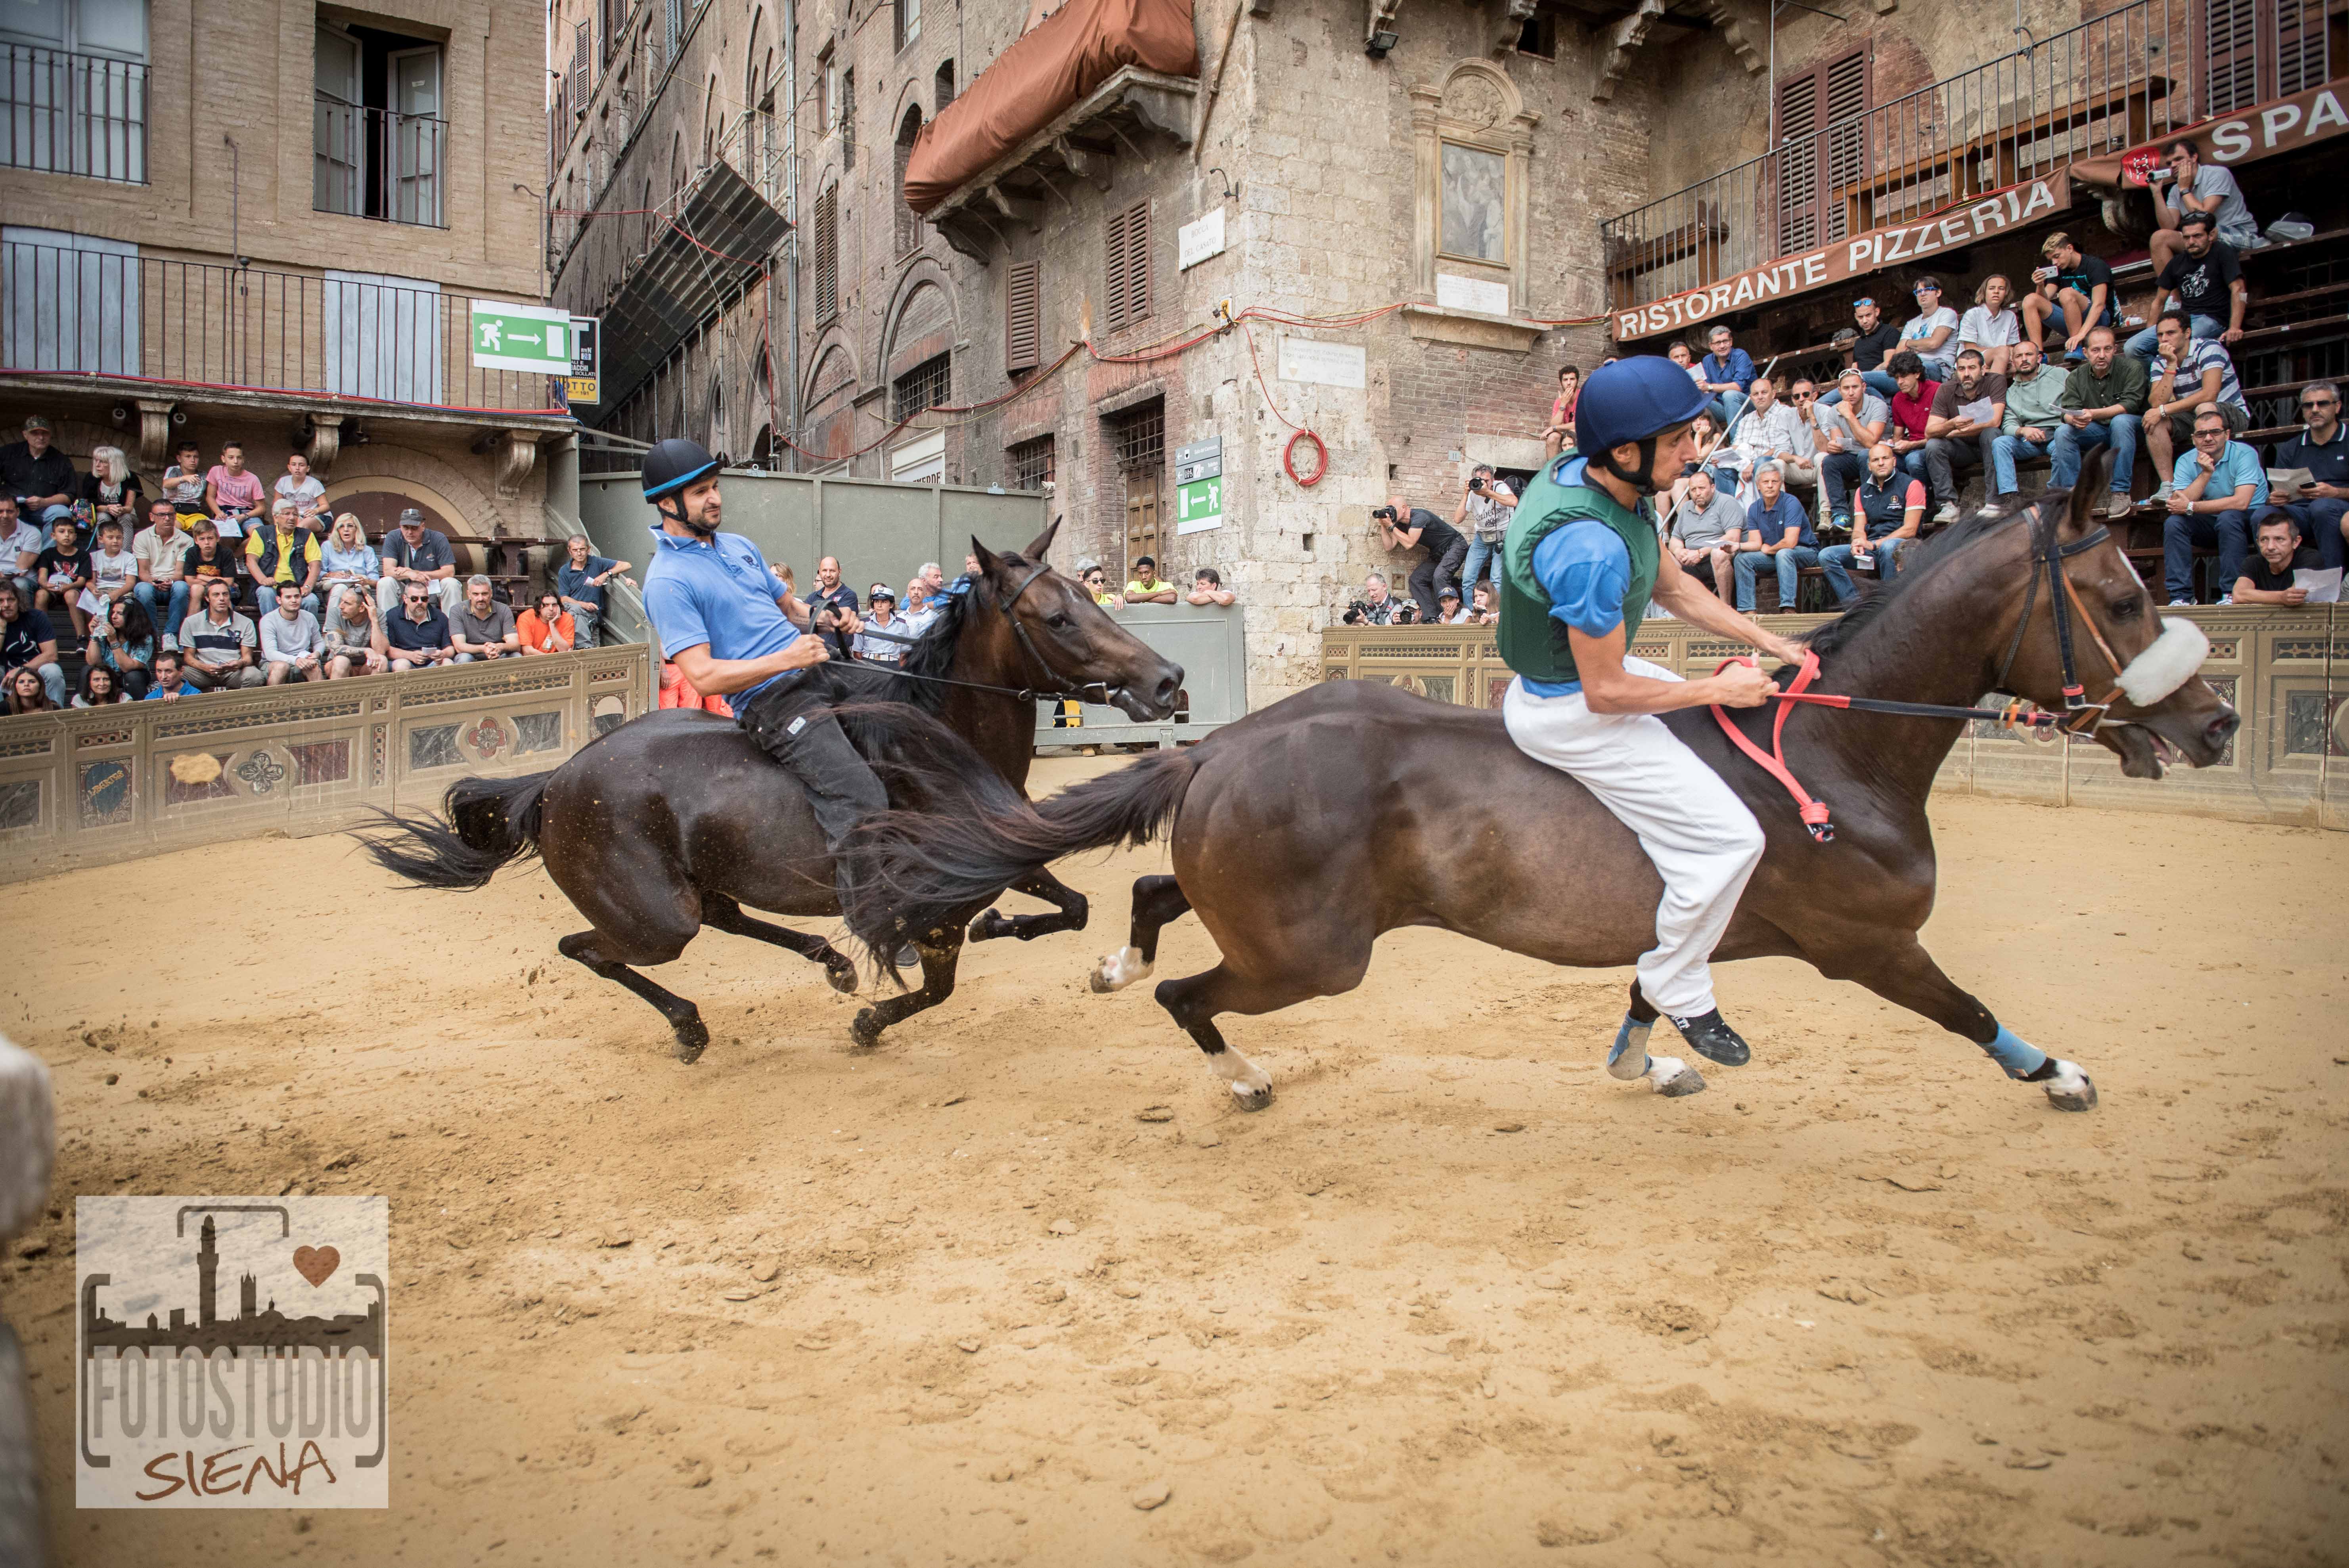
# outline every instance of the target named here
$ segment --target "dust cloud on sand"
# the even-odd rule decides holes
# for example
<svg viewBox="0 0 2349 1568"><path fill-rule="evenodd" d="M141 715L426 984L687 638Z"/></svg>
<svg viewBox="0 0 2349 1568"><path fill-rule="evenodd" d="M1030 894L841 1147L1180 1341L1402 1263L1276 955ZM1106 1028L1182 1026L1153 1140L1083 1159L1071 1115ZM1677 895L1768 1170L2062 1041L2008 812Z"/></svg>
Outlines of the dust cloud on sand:
<svg viewBox="0 0 2349 1568"><path fill-rule="evenodd" d="M1756 1049L1754 1065L1671 1102L1600 1073L1624 977L1557 971L1437 932L1396 934L1357 993L1226 1027L1275 1078L1272 1108L1243 1117L1148 994L1089 995L1086 968L1125 938L1125 888L1156 851L1063 868L1096 902L1088 934L971 949L956 999L858 1054L819 968L769 947L709 932L661 979L699 1000L716 1038L698 1068L679 1068L652 1010L554 954L577 919L533 867L471 896L398 891L338 838L228 845L13 888L1 919L0 1026L55 1068L63 1147L55 1220L0 1264L0 1304L27 1340L61 1563L2312 1563L2341 1560L2349 1470L2342 929L2349 836L1955 799L1937 805L1944 876L1930 946L2022 1035L2088 1068L2103 1109L2067 1117L1930 1025L1789 962L1729 967L1723 998ZM386 1193L392 1210L390 1512L77 1513L70 1503L74 1193ZM1195 919L1169 929L1161 975L1214 962Z"/></svg>

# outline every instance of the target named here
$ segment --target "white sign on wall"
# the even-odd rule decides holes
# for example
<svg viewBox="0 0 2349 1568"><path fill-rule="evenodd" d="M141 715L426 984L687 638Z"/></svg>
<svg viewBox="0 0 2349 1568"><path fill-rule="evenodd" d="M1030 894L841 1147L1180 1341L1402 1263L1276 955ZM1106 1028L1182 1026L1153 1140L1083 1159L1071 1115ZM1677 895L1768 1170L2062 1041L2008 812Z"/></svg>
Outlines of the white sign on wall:
<svg viewBox="0 0 2349 1568"><path fill-rule="evenodd" d="M1178 270L1185 271L1224 252L1225 248L1225 215L1223 207L1218 206L1178 230Z"/></svg>
<svg viewBox="0 0 2349 1568"><path fill-rule="evenodd" d="M1439 272L1436 276L1438 305L1442 307L1504 316L1510 315L1509 287L1501 282Z"/></svg>
<svg viewBox="0 0 2349 1568"><path fill-rule="evenodd" d="M1366 351L1362 346L1283 335L1279 342L1278 372L1278 379L1359 389L1367 387Z"/></svg>

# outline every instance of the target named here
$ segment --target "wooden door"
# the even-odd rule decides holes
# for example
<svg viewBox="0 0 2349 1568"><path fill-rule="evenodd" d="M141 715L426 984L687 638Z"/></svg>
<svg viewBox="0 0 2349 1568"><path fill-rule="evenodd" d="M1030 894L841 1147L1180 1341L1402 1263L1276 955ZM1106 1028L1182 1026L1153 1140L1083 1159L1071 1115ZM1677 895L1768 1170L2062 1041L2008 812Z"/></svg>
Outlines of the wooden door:
<svg viewBox="0 0 2349 1568"><path fill-rule="evenodd" d="M1158 469L1154 467L1125 472L1124 478L1126 504L1126 557L1129 577L1134 562L1144 553L1159 559L1159 509L1160 494Z"/></svg>

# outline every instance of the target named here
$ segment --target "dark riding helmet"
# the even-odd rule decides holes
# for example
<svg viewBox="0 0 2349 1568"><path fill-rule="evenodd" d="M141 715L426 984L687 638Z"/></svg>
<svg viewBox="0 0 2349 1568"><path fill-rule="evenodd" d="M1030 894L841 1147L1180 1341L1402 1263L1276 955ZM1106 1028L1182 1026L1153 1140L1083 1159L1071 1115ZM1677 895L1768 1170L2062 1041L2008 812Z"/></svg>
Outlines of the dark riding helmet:
<svg viewBox="0 0 2349 1568"><path fill-rule="evenodd" d="M650 502L683 490L687 485L720 469L722 460L691 439L674 438L658 442L643 459L640 476L644 498Z"/></svg>
<svg viewBox="0 0 2349 1568"><path fill-rule="evenodd" d="M1667 431L1691 423L1711 402L1686 370L1667 358L1640 355L1601 366L1584 384L1576 415L1577 445L1590 463L1633 485L1642 494L1654 493L1651 480L1656 438ZM1616 446L1637 443L1640 453L1638 472L1626 472L1617 467L1611 454Z"/></svg>

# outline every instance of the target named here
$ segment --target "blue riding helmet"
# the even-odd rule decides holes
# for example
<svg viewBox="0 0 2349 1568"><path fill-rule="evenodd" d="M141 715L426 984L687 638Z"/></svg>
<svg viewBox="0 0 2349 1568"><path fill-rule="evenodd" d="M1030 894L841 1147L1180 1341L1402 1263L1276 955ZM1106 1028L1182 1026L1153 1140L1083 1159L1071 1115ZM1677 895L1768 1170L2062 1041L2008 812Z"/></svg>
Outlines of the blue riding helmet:
<svg viewBox="0 0 2349 1568"><path fill-rule="evenodd" d="M1656 438L1665 432L1688 424L1707 408L1711 400L1684 368L1665 358L1651 356L1627 357L1596 369L1584 384L1576 410L1577 447L1591 464L1608 470L1646 494L1655 491L1651 480ZM1639 472L1626 472L1617 467L1611 455L1615 447L1637 443L1640 452Z"/></svg>
<svg viewBox="0 0 2349 1568"><path fill-rule="evenodd" d="M657 443L645 457L639 472L645 500L651 500L677 492L691 482L721 468L722 459L713 456L698 443L686 438L669 438Z"/></svg>

